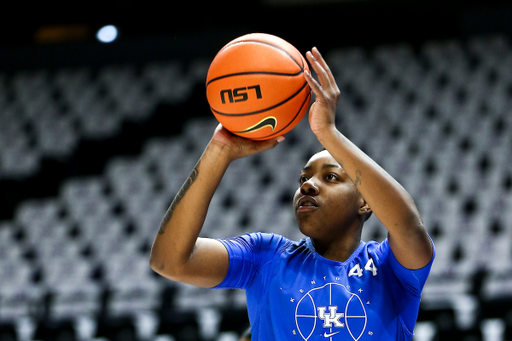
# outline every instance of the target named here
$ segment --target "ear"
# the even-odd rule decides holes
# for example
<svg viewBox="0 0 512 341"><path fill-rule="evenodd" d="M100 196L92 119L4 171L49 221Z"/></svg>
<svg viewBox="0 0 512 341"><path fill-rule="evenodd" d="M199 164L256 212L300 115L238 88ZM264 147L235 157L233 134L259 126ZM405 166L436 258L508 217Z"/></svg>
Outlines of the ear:
<svg viewBox="0 0 512 341"><path fill-rule="evenodd" d="M371 208L370 208L366 202L366 201L363 200L363 203L359 209L358 212L360 215L364 215L371 214L372 212Z"/></svg>

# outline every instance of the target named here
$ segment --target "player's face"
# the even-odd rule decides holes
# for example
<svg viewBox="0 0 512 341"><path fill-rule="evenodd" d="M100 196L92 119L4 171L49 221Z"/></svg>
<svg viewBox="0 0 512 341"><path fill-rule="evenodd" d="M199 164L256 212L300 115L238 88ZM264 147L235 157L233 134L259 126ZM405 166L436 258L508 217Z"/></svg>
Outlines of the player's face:
<svg viewBox="0 0 512 341"><path fill-rule="evenodd" d="M364 201L353 183L343 169L328 151L322 151L312 156L301 172L299 180L300 185L295 193L293 202L295 215L299 228L303 234L315 239L326 240L344 235L350 229L359 229L361 220L358 212Z"/></svg>

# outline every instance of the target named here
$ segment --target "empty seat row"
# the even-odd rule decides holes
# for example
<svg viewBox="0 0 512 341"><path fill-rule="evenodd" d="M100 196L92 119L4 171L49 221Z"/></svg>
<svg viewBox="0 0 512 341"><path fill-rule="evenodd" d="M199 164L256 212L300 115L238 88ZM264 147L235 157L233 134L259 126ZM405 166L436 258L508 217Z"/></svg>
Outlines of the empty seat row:
<svg viewBox="0 0 512 341"><path fill-rule="evenodd" d="M499 39L487 43L478 39L465 46L452 42L426 44L418 52L407 46L385 46L369 53L358 48L335 51L328 55L342 92L337 114L338 128L389 172L408 190L420 209L426 228L435 241L437 253L431 276L425 287L424 302L427 306L446 305L464 312L472 311L478 290L483 301L511 297L509 273L512 267L512 170L509 156L512 148L509 79L501 74L493 76L489 69L498 56L489 57L483 52L484 47L498 53L512 54L507 43ZM0 224L0 277L7 279L0 290L0 316L31 316L44 298L51 296L50 311L56 317L99 313L106 298L110 315L129 314L143 320L161 308L163 291L172 286L175 291L174 309L181 310L218 309L228 306L244 307L244 294L207 290L174 283L154 275L149 267L149 250L166 210L193 168L212 135L217 123L213 117L187 121L180 136L156 137L145 142L138 155L111 157L101 174L68 179L62 182L56 197L28 200L19 205L12 220ZM186 69L174 63L152 63L137 71L131 67L107 67L93 75L90 70L61 70L54 74L21 74L12 79L0 81L0 91L10 85L9 96L0 97L0 105L9 108L0 137L0 174L29 174L29 167L37 168L43 155L50 155L51 146L67 140L53 155L71 155L78 138L85 136L109 137L124 119L140 119L159 101L183 101L190 95L191 86L201 80L208 65L197 62ZM312 154L321 149L305 118L276 149L232 162L211 203L201 237L224 238L255 231L280 233L291 239L303 238L294 221L292 198L297 188L300 171ZM384 240L387 231L374 215L364 226L363 239ZM65 103L69 111L60 116L42 112L39 121L34 110L40 105L51 109ZM483 269L489 272L478 289L473 282ZM28 100L34 95L32 104L15 104L19 97ZM143 104L130 114L129 109L141 100ZM475 56L483 61L479 64L471 61Z"/></svg>
<svg viewBox="0 0 512 341"><path fill-rule="evenodd" d="M123 122L148 120L157 104L163 102L176 103L183 102L190 93L193 86L198 82L203 82L205 62L198 60L190 63L198 68L191 67L189 73L184 72L183 66L176 62L158 63L149 64L142 70L136 70L133 65L115 66L106 66L97 71L85 68L75 70L63 69L54 74L44 70L29 72L20 72L8 78L2 77L0 89L0 166L0 177L22 179L38 173L42 157L59 159L71 156L81 139L103 139L115 136L119 133Z"/></svg>

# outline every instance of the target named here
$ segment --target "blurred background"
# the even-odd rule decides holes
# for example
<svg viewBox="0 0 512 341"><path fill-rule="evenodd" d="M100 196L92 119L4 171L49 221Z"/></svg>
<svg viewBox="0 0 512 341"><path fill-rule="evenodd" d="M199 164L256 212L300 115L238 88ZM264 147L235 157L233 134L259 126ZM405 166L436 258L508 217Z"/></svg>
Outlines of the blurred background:
<svg viewBox="0 0 512 341"><path fill-rule="evenodd" d="M267 0L251 1L104 1L92 0L85 2L52 1L10 4L0 28L0 340L118 341L234 341L248 325L244 292L236 290L205 290L168 281L151 272L148 264L150 247L166 209L204 149L216 124L207 104L204 83L209 64L221 46L241 35L258 31L278 35L296 46L303 53L316 45L326 57L342 90L337 127L404 185L416 201L437 249L437 257L424 292L414 340L512 340L512 4L508 1ZM304 119L277 149L236 162L229 169L211 205L202 235L214 238L228 237L252 231L272 231L293 239L301 238L293 219L291 200L302 165L320 147ZM365 225L363 239L385 239L385 230L374 216Z"/></svg>

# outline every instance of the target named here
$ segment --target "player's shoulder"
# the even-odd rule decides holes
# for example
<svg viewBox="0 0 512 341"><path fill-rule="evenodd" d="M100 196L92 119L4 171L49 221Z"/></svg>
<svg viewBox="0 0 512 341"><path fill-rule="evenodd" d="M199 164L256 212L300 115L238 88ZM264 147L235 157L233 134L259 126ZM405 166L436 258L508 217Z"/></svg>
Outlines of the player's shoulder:
<svg viewBox="0 0 512 341"><path fill-rule="evenodd" d="M254 232L252 233L248 233L238 237L241 238L251 245L256 250L273 250L277 251L287 247L294 244L294 242L287 238L281 235L273 233L259 232Z"/></svg>
<svg viewBox="0 0 512 341"><path fill-rule="evenodd" d="M368 255L373 259L378 262L381 262L388 257L389 251L390 249L389 244L387 238L386 239L380 242L373 240L368 241L364 242L364 247L362 251L363 252Z"/></svg>
<svg viewBox="0 0 512 341"><path fill-rule="evenodd" d="M368 250L366 251L370 251L377 250L382 248L386 248L387 240L387 238L385 241L379 242L374 240L364 241L364 249Z"/></svg>
<svg viewBox="0 0 512 341"><path fill-rule="evenodd" d="M290 241L290 240L283 236L279 234L274 233L262 232L250 232L252 233L247 233L241 236L258 242L271 243L277 243L286 241Z"/></svg>

